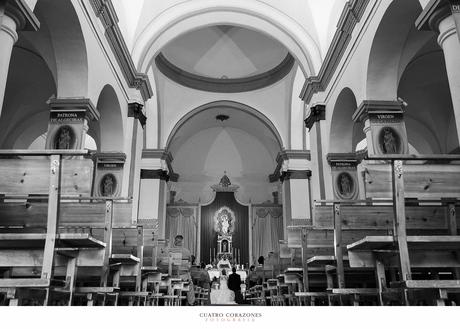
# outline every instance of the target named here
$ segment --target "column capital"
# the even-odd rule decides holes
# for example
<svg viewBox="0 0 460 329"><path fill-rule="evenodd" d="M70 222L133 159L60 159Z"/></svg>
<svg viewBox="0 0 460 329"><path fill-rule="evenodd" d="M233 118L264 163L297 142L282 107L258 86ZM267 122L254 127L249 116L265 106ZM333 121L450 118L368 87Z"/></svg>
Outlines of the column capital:
<svg viewBox="0 0 460 329"><path fill-rule="evenodd" d="M450 16L454 13L460 13L460 0L431 0L419 16L416 21L416 27L420 30L431 30L439 34L439 23L446 18Z"/></svg>
<svg viewBox="0 0 460 329"><path fill-rule="evenodd" d="M386 101L364 100L352 116L352 120L355 122L363 122L371 116L376 116L383 115L381 116L390 115L404 115L404 104L400 101Z"/></svg>
<svg viewBox="0 0 460 329"><path fill-rule="evenodd" d="M302 163L305 161L311 161L311 156L310 151L302 150L284 150L279 152L276 159L277 165L273 174L269 175L269 181L272 183L279 181L280 177L280 173L282 170L284 164L288 161L293 160L293 162L298 162Z"/></svg>
<svg viewBox="0 0 460 329"><path fill-rule="evenodd" d="M138 120L142 124L140 125L144 128L146 124L147 118L142 110L143 110L144 104L141 103L137 101L130 101L128 105L128 117L133 117Z"/></svg>
<svg viewBox="0 0 460 329"><path fill-rule="evenodd" d="M362 158L356 153L331 153L327 154L327 160L330 166L333 167L357 167L357 165L361 162Z"/></svg>
<svg viewBox="0 0 460 329"><path fill-rule="evenodd" d="M280 177L281 182L283 182L289 180L299 179L305 180L310 178L312 174L311 170L289 170L282 172L282 173Z"/></svg>
<svg viewBox="0 0 460 329"><path fill-rule="evenodd" d="M53 98L48 101L49 107L50 105L51 112L65 112L67 111L72 112L81 111L85 111L85 116L88 121L98 121L100 118L100 114L99 112L90 99L82 98Z"/></svg>
<svg viewBox="0 0 460 329"><path fill-rule="evenodd" d="M143 149L142 154L142 162L147 164L147 163L152 161L157 163L157 168L162 168L161 170L165 170L167 167L168 176L168 180L171 180L173 182L177 182L179 178L179 174L175 173L172 167L173 158L170 152L164 149Z"/></svg>
<svg viewBox="0 0 460 329"><path fill-rule="evenodd" d="M325 110L326 112L326 106L323 104L317 104L310 107L310 112L308 117L304 120L306 126L310 131L311 129L315 123L326 119Z"/></svg>
<svg viewBox="0 0 460 329"><path fill-rule="evenodd" d="M0 16L4 14L8 16L14 20L16 24L16 31L22 30L31 31L38 31L40 27L40 23L38 19L35 15L32 10L27 4L25 0L0 0Z"/></svg>
<svg viewBox="0 0 460 329"><path fill-rule="evenodd" d="M97 163L117 163L124 164L126 161L126 154L121 152L100 152L92 154L93 160Z"/></svg>
<svg viewBox="0 0 460 329"><path fill-rule="evenodd" d="M141 179L155 179L162 180L167 182L170 180L170 176L169 176L167 171L166 170L156 169L158 170L141 169Z"/></svg>

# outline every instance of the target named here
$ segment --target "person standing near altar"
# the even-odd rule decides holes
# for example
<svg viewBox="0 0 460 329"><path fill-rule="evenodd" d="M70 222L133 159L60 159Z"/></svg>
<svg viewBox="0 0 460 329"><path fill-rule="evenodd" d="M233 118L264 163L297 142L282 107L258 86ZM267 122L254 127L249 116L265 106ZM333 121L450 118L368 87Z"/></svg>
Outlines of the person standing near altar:
<svg viewBox="0 0 460 329"><path fill-rule="evenodd" d="M233 291L235 294L235 301L237 304L241 304L243 302L242 298L241 289L241 277L240 275L236 273L236 269L234 266L232 269L232 274L229 276L227 285L229 289Z"/></svg>

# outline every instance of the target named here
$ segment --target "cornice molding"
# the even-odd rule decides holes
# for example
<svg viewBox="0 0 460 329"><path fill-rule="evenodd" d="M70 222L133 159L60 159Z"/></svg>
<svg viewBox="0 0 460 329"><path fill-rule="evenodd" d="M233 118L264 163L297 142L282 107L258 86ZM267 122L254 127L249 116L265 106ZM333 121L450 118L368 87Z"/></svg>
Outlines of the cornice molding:
<svg viewBox="0 0 460 329"><path fill-rule="evenodd" d="M99 153L95 153L91 156L93 156L93 160L97 163L118 163L123 164L126 162L126 158L127 158L125 153L117 152L101 152Z"/></svg>
<svg viewBox="0 0 460 329"><path fill-rule="evenodd" d="M222 79L206 77L191 73L183 70L172 63L161 53L155 59L156 66L168 78L177 83L190 88L209 92L224 93L235 93L253 91L269 86L283 79L293 68L295 60L289 53L280 64L274 68L266 72L256 75L244 78L230 79Z"/></svg>
<svg viewBox="0 0 460 329"><path fill-rule="evenodd" d="M115 56L129 87L139 90L145 102L153 96L153 91L148 76L145 74L138 72L133 61L130 53L127 47L121 31L118 24L119 20L117 16L111 0L89 0L96 15L101 21L104 27L106 38Z"/></svg>
<svg viewBox="0 0 460 329"><path fill-rule="evenodd" d="M142 152L142 159L159 159L165 161L166 164L168 168L169 173L168 180L172 181L173 182L177 182L179 178L179 174L175 173L172 167L173 158L171 153L170 152L163 149L144 149Z"/></svg>
<svg viewBox="0 0 460 329"><path fill-rule="evenodd" d="M439 23L444 19L453 14L448 0L431 0L424 9L417 19L415 24L418 30L431 30L439 34Z"/></svg>
<svg viewBox="0 0 460 329"><path fill-rule="evenodd" d="M329 165L333 167L338 165L339 164L348 164L351 166L357 166L362 160L361 156L356 153L352 152L354 153L331 153L327 154L327 160L329 164Z"/></svg>
<svg viewBox="0 0 460 329"><path fill-rule="evenodd" d="M134 101L135 102L130 102L128 105L128 117L133 117L138 120L142 124L140 125L144 128L146 124L147 118L143 112L142 110L144 106L144 105L138 102Z"/></svg>
<svg viewBox="0 0 460 329"><path fill-rule="evenodd" d="M89 121L98 121L100 118L100 114L99 112L90 99L84 98L53 98L48 101L48 105L50 106L51 111L82 111L82 110L86 111L86 116Z"/></svg>
<svg viewBox="0 0 460 329"><path fill-rule="evenodd" d="M159 169L155 170L141 169L141 179L157 179L162 180L167 182L170 180L170 176L168 175L167 171Z"/></svg>
<svg viewBox="0 0 460 329"><path fill-rule="evenodd" d="M16 30L18 31L22 30L29 31L38 31L40 27L40 22L31 9L24 0L9 0L0 1L0 13L3 12L14 20L16 24ZM5 1L7 2L5 7Z"/></svg>
<svg viewBox="0 0 460 329"><path fill-rule="evenodd" d="M310 109L310 113L308 117L303 121L305 121L305 125L310 131L311 129L315 123L326 119L326 106L323 104L317 104L319 105L312 106Z"/></svg>
<svg viewBox="0 0 460 329"><path fill-rule="evenodd" d="M399 101L384 101L364 100L352 116L352 120L355 122L362 122L371 114L404 114L404 105Z"/></svg>
<svg viewBox="0 0 460 329"><path fill-rule="evenodd" d="M310 102L314 94L326 90L326 89L334 74L350 42L352 33L357 25L361 20L368 5L371 0L349 0L346 4L339 21L336 32L334 36L318 75L307 78L300 95L300 98L306 103Z"/></svg>
<svg viewBox="0 0 460 329"><path fill-rule="evenodd" d="M280 177L280 181L282 182L295 179L304 179L302 180L308 179L310 178L312 174L311 170L290 170L283 172Z"/></svg>
<svg viewBox="0 0 460 329"><path fill-rule="evenodd" d="M302 160L311 161L311 155L310 151L300 150L284 150L280 152L279 152L276 159L277 165L273 174L269 175L269 182L272 183L276 182L280 180L280 172L284 161L286 161L292 159L298 159Z"/></svg>

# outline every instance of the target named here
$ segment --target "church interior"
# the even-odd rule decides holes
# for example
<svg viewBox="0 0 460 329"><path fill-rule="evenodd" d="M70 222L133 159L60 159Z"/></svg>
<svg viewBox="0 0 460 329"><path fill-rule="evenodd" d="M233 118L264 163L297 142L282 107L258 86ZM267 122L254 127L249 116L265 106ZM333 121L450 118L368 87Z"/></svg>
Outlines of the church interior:
<svg viewBox="0 0 460 329"><path fill-rule="evenodd" d="M460 201L460 1L454 0L37 0L0 0L0 306L142 306L146 307L227 305L288 306L453 306L460 304L460 243L458 210Z"/></svg>

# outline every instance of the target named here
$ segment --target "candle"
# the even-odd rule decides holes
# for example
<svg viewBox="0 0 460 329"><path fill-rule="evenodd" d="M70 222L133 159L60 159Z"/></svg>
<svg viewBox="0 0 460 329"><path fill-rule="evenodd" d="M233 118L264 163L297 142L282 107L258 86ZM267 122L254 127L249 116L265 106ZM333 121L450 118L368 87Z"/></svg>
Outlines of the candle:
<svg viewBox="0 0 460 329"><path fill-rule="evenodd" d="M210 248L209 260L209 264L213 263L212 262L212 248Z"/></svg>

